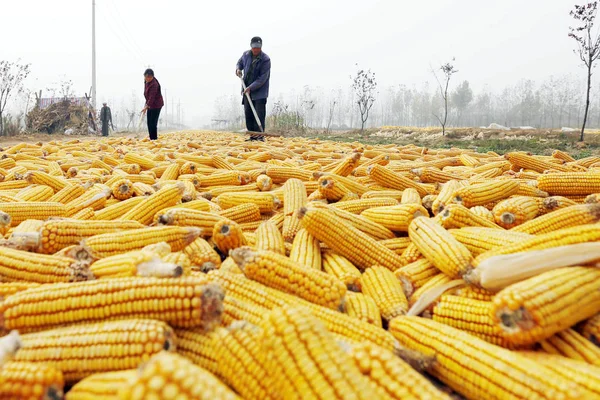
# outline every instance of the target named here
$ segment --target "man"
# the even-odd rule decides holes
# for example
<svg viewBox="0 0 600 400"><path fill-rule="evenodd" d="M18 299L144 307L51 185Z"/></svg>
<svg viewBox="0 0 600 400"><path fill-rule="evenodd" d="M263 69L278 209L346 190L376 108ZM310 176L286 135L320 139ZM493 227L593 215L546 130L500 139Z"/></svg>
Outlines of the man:
<svg viewBox="0 0 600 400"><path fill-rule="evenodd" d="M111 109L108 107L106 102L104 102L100 112L100 120L102 124L102 136L108 136L109 134L109 125L114 127L112 123L112 120Z"/></svg>
<svg viewBox="0 0 600 400"><path fill-rule="evenodd" d="M161 110L164 105L164 101L162 96L160 84L154 75L154 71L148 67L144 73L145 86L144 93L146 103L142 113L147 113L147 122L150 140L157 140L158 136L158 123Z"/></svg>
<svg viewBox="0 0 600 400"><path fill-rule="evenodd" d="M246 90L242 95L245 114L246 125L248 132L261 132L260 128L257 122L247 99L246 92L250 95L251 99L263 128L265 130L266 105L269 92L269 87L271 64L269 56L262 51L262 39L254 36L251 40L251 50L245 52L237 63L236 75L244 80L246 86ZM251 135L250 140L259 140L264 141L264 135Z"/></svg>

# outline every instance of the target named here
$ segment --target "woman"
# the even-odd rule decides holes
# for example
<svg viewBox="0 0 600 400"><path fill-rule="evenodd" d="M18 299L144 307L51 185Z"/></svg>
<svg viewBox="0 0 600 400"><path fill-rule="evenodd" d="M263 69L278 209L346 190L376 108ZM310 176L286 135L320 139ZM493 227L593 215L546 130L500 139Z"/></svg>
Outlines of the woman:
<svg viewBox="0 0 600 400"><path fill-rule="evenodd" d="M154 76L154 72L152 69L148 69L144 72L145 86L144 95L146 100L146 104L142 112L147 114L147 121L150 140L156 140L158 136L158 122L161 109L164 104L163 98L161 92L161 87L159 82Z"/></svg>

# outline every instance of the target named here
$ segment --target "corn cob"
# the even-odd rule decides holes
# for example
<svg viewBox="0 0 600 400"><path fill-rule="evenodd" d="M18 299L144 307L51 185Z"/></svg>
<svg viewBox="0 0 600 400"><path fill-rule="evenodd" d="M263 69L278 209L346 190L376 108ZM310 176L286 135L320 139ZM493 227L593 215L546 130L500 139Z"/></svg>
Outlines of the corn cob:
<svg viewBox="0 0 600 400"><path fill-rule="evenodd" d="M311 171L299 168L287 167L269 166L264 173L272 179L273 183L278 184L283 183L290 179L297 179L301 181L309 181L314 177Z"/></svg>
<svg viewBox="0 0 600 400"><path fill-rule="evenodd" d="M21 202L17 203L0 203L0 211L9 214L11 218L11 223L15 226L28 219L33 219L44 220L51 217L63 217L66 213L65 205L60 203L48 202Z"/></svg>
<svg viewBox="0 0 600 400"><path fill-rule="evenodd" d="M92 236L83 240L83 245L86 246L95 257L100 258L118 254L122 254L130 251L139 250L148 245L156 243L165 242L169 244L173 251L180 251L202 234L200 229L171 226L164 226L162 227L155 227L136 230L122 231L114 233L109 233Z"/></svg>
<svg viewBox="0 0 600 400"><path fill-rule="evenodd" d="M153 278L128 277L75 283L60 283L49 285L42 285L10 296L0 305L4 314L3 328L8 329L17 329L21 332L29 332L43 330L62 325L83 322L99 322L105 320L117 320L137 318L146 318L164 321L175 327L199 327L208 328L219 321L222 310L223 291L217 285L207 284L206 278L182 277L178 279L161 279ZM172 293L179 293L176 300Z"/></svg>
<svg viewBox="0 0 600 400"><path fill-rule="evenodd" d="M41 332L25 334L21 336L22 346L15 356L15 361L19 361L52 366L62 371L64 378L67 383L75 382L95 373L134 368L141 362L146 360L162 350L175 350L174 335L172 330L165 322L150 320L134 320L136 319L93 323L54 329ZM93 351L93 359L87 354Z"/></svg>
<svg viewBox="0 0 600 400"><path fill-rule="evenodd" d="M162 215L174 209L184 209L201 211L206 212L213 212L213 206L211 202L205 199L198 199L189 202L176 204L175 206L167 207L162 209L155 214L153 219L153 223L157 224L161 218Z"/></svg>
<svg viewBox="0 0 600 400"><path fill-rule="evenodd" d="M256 230L256 234L257 238L256 243L256 249L261 250L266 250L285 255L285 248L283 236L276 226L276 224L270 221L265 221L260 224Z"/></svg>
<svg viewBox="0 0 600 400"><path fill-rule="evenodd" d="M206 400L211 399L234 400L239 398L233 391L208 371L195 365L183 356L167 352L160 352L143 365L136 379L130 382L118 392L121 399L174 399L179 397Z"/></svg>
<svg viewBox="0 0 600 400"><path fill-rule="evenodd" d="M4 190L21 189L25 188L30 185L29 184L26 180L12 180L8 181L0 182L0 190Z"/></svg>
<svg viewBox="0 0 600 400"><path fill-rule="evenodd" d="M521 183L519 186L519 190L514 194L517 196L524 196L540 198L545 198L550 197L548 193L537 188L537 181L532 181L536 186L531 185L529 182L525 183Z"/></svg>
<svg viewBox="0 0 600 400"><path fill-rule="evenodd" d="M349 353L352 358L355 365L360 369L361 373L369 379L376 387L380 394L380 398L399 399L450 399L450 397L439 390L430 382L416 371L409 364L385 349L367 342L351 344ZM397 378L402 376L402 380Z"/></svg>
<svg viewBox="0 0 600 400"><path fill-rule="evenodd" d="M117 400L119 390L126 386L127 382L133 379L137 376L137 369L124 370L92 374L83 379L70 388L64 400L92 400L100 398L106 400Z"/></svg>
<svg viewBox="0 0 600 400"><path fill-rule="evenodd" d="M483 227L495 229L500 229L500 227L495 223L483 218L472 212L467 208L458 204L448 204L436 217L444 228L448 229L468 227ZM536 210L537 212L537 205Z"/></svg>
<svg viewBox="0 0 600 400"><path fill-rule="evenodd" d="M504 199L515 194L519 188L519 183L512 180L493 180L488 182L466 186L457 190L453 194L453 201L468 208L480 205L485 205L500 200Z"/></svg>
<svg viewBox="0 0 600 400"><path fill-rule="evenodd" d="M40 202L47 201L54 195L54 191L49 186L41 185L36 185L23 189L14 196L21 201Z"/></svg>
<svg viewBox="0 0 600 400"><path fill-rule="evenodd" d="M442 188L436 198L432 204L432 212L435 216L442 211L446 206L452 202L454 192L465 185L461 181L452 180L443 184Z"/></svg>
<svg viewBox="0 0 600 400"><path fill-rule="evenodd" d="M470 227L472 228L453 229L449 231L460 243L464 244L471 253L475 256L496 248L521 242L531 237L531 235L524 233L494 229L477 227Z"/></svg>
<svg viewBox="0 0 600 400"><path fill-rule="evenodd" d="M29 171L24 177L26 181L32 184L36 184L48 186L52 188L55 193L61 190L70 185L68 181L61 177L57 177L41 171Z"/></svg>
<svg viewBox="0 0 600 400"><path fill-rule="evenodd" d="M343 184L341 184L326 176L324 176L318 179L319 186L319 190L324 197L329 201L333 202L340 201L351 193Z"/></svg>
<svg viewBox="0 0 600 400"><path fill-rule="evenodd" d="M115 182L121 179L126 179L133 183L133 184L138 183L143 183L149 185L155 184L155 179L151 176L148 175L124 174L123 175L113 174L113 176L105 182L108 186L112 186Z"/></svg>
<svg viewBox="0 0 600 400"><path fill-rule="evenodd" d="M600 368L583 362L556 355L541 352L527 351L520 351L518 354L531 360L559 375L563 378L578 385L582 394L582 398L600 398Z"/></svg>
<svg viewBox="0 0 600 400"><path fill-rule="evenodd" d="M411 243L410 238L406 237L398 237L392 239L380 240L379 243L383 245L390 250L401 256L404 251Z"/></svg>
<svg viewBox="0 0 600 400"><path fill-rule="evenodd" d="M37 283L23 282L2 282L0 285L0 298L4 298L18 292L24 291L31 288L41 285Z"/></svg>
<svg viewBox="0 0 600 400"><path fill-rule="evenodd" d="M198 269L203 272L207 272L213 269L219 268L221 264L221 259L212 246L207 241L202 238L198 238L185 248L183 251L189 258L192 264L192 270Z"/></svg>
<svg viewBox="0 0 600 400"><path fill-rule="evenodd" d="M401 266L404 266L419 260L423 258L423 256L418 248L415 243L411 242L405 249L401 254L401 259L402 263Z"/></svg>
<svg viewBox="0 0 600 400"><path fill-rule="evenodd" d="M125 230L139 229L145 226L135 221L112 221L90 220L65 219L63 220L49 220L43 223L39 229L39 234L38 238L39 244L38 251L45 254L53 254L66 247L77 244L83 239L100 234L117 232ZM23 234L15 233L14 236L18 237ZM23 235L31 235L28 232Z"/></svg>
<svg viewBox="0 0 600 400"><path fill-rule="evenodd" d="M383 267L373 266L365 271L361 278L361 283L362 293L372 298L375 302L383 318L388 321L398 316L404 315L408 309L408 302L400 282L393 272Z"/></svg>
<svg viewBox="0 0 600 400"><path fill-rule="evenodd" d="M436 304L433 309L433 320L453 327L501 347L510 348L514 347L504 337L502 329L495 325L490 315L491 307L491 302L478 300L451 295L443 295Z"/></svg>
<svg viewBox="0 0 600 400"><path fill-rule="evenodd" d="M331 174L346 177L357 167L361 157L361 153L356 152L351 155L347 157L340 162L331 170Z"/></svg>
<svg viewBox="0 0 600 400"><path fill-rule="evenodd" d="M64 382L63 375L60 370L49 365L17 361L11 361L4 364L0 372L0 398L5 399L63 399Z"/></svg>
<svg viewBox="0 0 600 400"><path fill-rule="evenodd" d="M600 205L596 204L584 204L580 205L575 205L560 209L536 218L521 225L514 227L512 230L516 232L522 232L535 235L552 232L561 229L594 223L600 221Z"/></svg>
<svg viewBox="0 0 600 400"><path fill-rule="evenodd" d="M175 329L175 334L177 338L177 352L190 360L196 365L214 374L219 371L219 360L217 355L218 347L216 340L216 331L220 329L217 327L213 330L205 331L194 329Z"/></svg>
<svg viewBox="0 0 600 400"><path fill-rule="evenodd" d="M402 204L413 204L422 205L421 198L420 194L416 191L417 190L412 188L408 188L403 191L403 193L400 202Z"/></svg>
<svg viewBox="0 0 600 400"><path fill-rule="evenodd" d="M552 157L562 160L566 162L572 162L577 161L567 153L559 150L554 150L552 154Z"/></svg>
<svg viewBox="0 0 600 400"><path fill-rule="evenodd" d="M261 347L262 330L256 326L243 321L231 325L227 328L217 328L214 332L214 340L220 344L216 349L217 357L219 364L217 375L244 398L263 399L273 399L278 397L272 392L267 377L270 373L267 369L265 357Z"/></svg>
<svg viewBox="0 0 600 400"><path fill-rule="evenodd" d="M302 220L302 224L305 229L321 242L324 243L337 253L347 258L356 266L360 268L365 269L375 265L381 265L391 270L395 270L402 262L400 257L376 241L366 234L343 222L331 212L327 210L317 209L303 209L299 216Z"/></svg>
<svg viewBox="0 0 600 400"><path fill-rule="evenodd" d="M159 212L158 224L161 225L202 228L204 236L211 234L215 225L220 221L225 221L226 218L213 213L183 208L173 208L164 213Z"/></svg>
<svg viewBox="0 0 600 400"><path fill-rule="evenodd" d="M0 277L5 282L12 282L16 281L36 283L72 282L90 279L91 277L86 265L75 261L71 258L58 256L38 254L33 254L25 251L4 247L0 247Z"/></svg>
<svg viewBox="0 0 600 400"><path fill-rule="evenodd" d="M357 215L337 208L315 205L318 209L319 207L328 209L334 213L338 217L346 223L367 234L377 240L394 239L395 235L391 230L376 222L362 215Z"/></svg>
<svg viewBox="0 0 600 400"><path fill-rule="evenodd" d="M131 174L135 175L140 174L141 170L142 170L140 165L134 163L132 164L122 163L124 164L120 164L115 168L121 170L127 174ZM65 166L63 165L62 167L64 171Z"/></svg>
<svg viewBox="0 0 600 400"><path fill-rule="evenodd" d="M225 255L229 254L229 251L237 248L246 245L246 241L241 228L238 224L232 221L225 220L221 220L214 225L212 235L212 239L215 243L221 254Z"/></svg>
<svg viewBox="0 0 600 400"><path fill-rule="evenodd" d="M491 302L496 292L494 292L474 286L464 286L460 287L452 292L453 295L469 299L479 300L480 301Z"/></svg>
<svg viewBox="0 0 600 400"><path fill-rule="evenodd" d="M295 237L292 246L289 258L296 263L317 270L321 270L322 266L322 261L320 245L317 239L307 231L305 229L301 229ZM256 248L260 248L258 244Z"/></svg>
<svg viewBox="0 0 600 400"><path fill-rule="evenodd" d="M563 173L542 174L538 179L538 188L547 192L553 195L561 195L565 196L580 195L588 195L594 193L600 192L600 179L598 173L584 172L567 172Z"/></svg>
<svg viewBox="0 0 600 400"><path fill-rule="evenodd" d="M133 196L141 196L139 197L146 196L150 196L155 193L156 193L156 189L152 186L141 182L134 182L131 187Z"/></svg>
<svg viewBox="0 0 600 400"><path fill-rule="evenodd" d="M426 259L430 261L435 267L446 274L451 277L459 277L467 272L472 260L472 257L469 251L463 244L459 242L445 229L441 226L435 223L432 219L422 217L414 219L408 228L409 237Z"/></svg>
<svg viewBox="0 0 600 400"><path fill-rule="evenodd" d="M361 273L348 259L333 252L329 251L325 251L322 255L322 266L324 271L342 281L347 286L348 290L355 291L360 291L360 285Z"/></svg>
<svg viewBox="0 0 600 400"><path fill-rule="evenodd" d="M418 168L411 171L412 172L419 177L422 182L429 183L445 183L451 180L460 180L463 178L461 176L444 171L434 167L427 167L423 168Z"/></svg>
<svg viewBox="0 0 600 400"><path fill-rule="evenodd" d="M79 212L85 208L92 207L95 211L100 210L106 206L107 194L103 191L93 190L91 189L79 198L68 203L65 206L66 212L64 216L71 217ZM110 190L108 192L110 195Z"/></svg>
<svg viewBox="0 0 600 400"><path fill-rule="evenodd" d="M345 285L334 277L321 271L309 269L296 263L284 256L273 252L262 250L253 251L250 247L244 247L232 251L231 256L247 277L273 288L287 292L314 303L334 309L338 308L342 303L346 290Z"/></svg>
<svg viewBox="0 0 600 400"><path fill-rule="evenodd" d="M390 198L374 198L370 199L362 199L342 202L338 202L331 205L332 207L346 211L355 214L360 214L364 211L371 208L380 207L394 206L400 204L397 200Z"/></svg>
<svg viewBox="0 0 600 400"><path fill-rule="evenodd" d="M267 315L263 324L264 330L263 349L271 356L266 359L266 369L273 374L271 382L275 393L286 393L293 398L308 397L319 399L376 399L375 390L361 374L358 368L336 343L334 338L320 321L303 308L278 308Z"/></svg>
<svg viewBox="0 0 600 400"><path fill-rule="evenodd" d="M96 211L92 220L114 220L120 217L136 206L145 201L145 197L134 197L127 200L108 206L101 210Z"/></svg>
<svg viewBox="0 0 600 400"><path fill-rule="evenodd" d="M152 251L146 250L138 250L122 254L106 257L92 263L90 270L97 279L122 277L143 276L170 277L177 277L183 274L183 268L173 264L166 264L161 262L160 255Z"/></svg>
<svg viewBox="0 0 600 400"><path fill-rule="evenodd" d="M133 192L133 187L132 189L133 183L126 179L121 179L114 183L111 187L112 191L112 195L119 200L125 200L133 196Z"/></svg>
<svg viewBox="0 0 600 400"><path fill-rule="evenodd" d="M412 188L416 190L421 197L429 194L423 185L416 182L408 178L385 167L379 165L375 165L370 168L369 176L382 185L389 188L397 190L404 190L408 188Z"/></svg>
<svg viewBox="0 0 600 400"><path fill-rule="evenodd" d="M515 345L522 345L531 344L546 339L578 322L590 317L596 313L600 304L600 270L595 268L577 267L554 269L510 286L498 293L493 300L492 316L494 323L503 329L508 340ZM546 288L553 288L549 292Z"/></svg>
<svg viewBox="0 0 600 400"><path fill-rule="evenodd" d="M390 324L390 330L403 346L427 355L435 356L437 361L428 371L437 378L468 398L487 399L497 398L510 399L526 398L546 399L578 397L579 393L578 388L559 376L524 357L486 342L467 333L428 319L411 316L393 319ZM468 369L470 373L466 374L460 372Z"/></svg>
<svg viewBox="0 0 600 400"><path fill-rule="evenodd" d="M145 225L152 223L154 215L160 209L172 206L176 204L180 201L183 194L183 187L178 185L172 185L161 189L127 212L119 219L122 220L137 221Z"/></svg>
<svg viewBox="0 0 600 400"><path fill-rule="evenodd" d="M352 342L368 341L391 350L395 348L395 341L388 332L325 307L319 306L291 295L270 288L250 280L239 274L225 273L221 271L213 271L208 274L208 280L220 284L228 294L224 303L225 310L223 316L224 320L252 318L252 313L256 313L256 310L267 310L287 305L299 305L309 308L313 314L323 322L332 333L342 336ZM246 306L243 318L235 318L241 310L243 302ZM255 324L261 324L262 316L259 311Z"/></svg>
<svg viewBox="0 0 600 400"><path fill-rule="evenodd" d="M270 192L244 192L240 193L226 193L222 194L217 197L217 203L224 209L228 209L246 203L255 203L259 208L261 213L269 213L275 211L280 206L280 201Z"/></svg>
<svg viewBox="0 0 600 400"><path fill-rule="evenodd" d="M565 357L585 362L593 365L600 366L600 349L581 335L571 328L557 333L539 343L540 348L547 353L561 355Z"/></svg>
<svg viewBox="0 0 600 400"><path fill-rule="evenodd" d="M345 313L357 319L379 327L382 327L381 315L377 305L374 300L370 297L361 293L348 292L345 299L344 308Z"/></svg>
<svg viewBox="0 0 600 400"><path fill-rule="evenodd" d="M72 219L79 220L90 220L94 217L95 213L94 209L90 207L83 209L76 213L72 215Z"/></svg>
<svg viewBox="0 0 600 400"><path fill-rule="evenodd" d="M401 231L406 232L411 222L416 218L422 216L428 216L427 210L419 204L401 204L401 205L385 207L376 207L364 210L360 215L389 229L397 232Z"/></svg>
<svg viewBox="0 0 600 400"><path fill-rule="evenodd" d="M494 215L493 214L490 210L483 206L476 206L469 209L472 213L493 223L495 223Z"/></svg>
<svg viewBox="0 0 600 400"><path fill-rule="evenodd" d="M418 260L398 269L394 273L397 278L406 283L414 290L416 290L424 285L431 278L439 273L439 270L435 267L427 259L420 259Z"/></svg>
<svg viewBox="0 0 600 400"><path fill-rule="evenodd" d="M503 200L496 205L493 210L494 218L497 224L506 229L509 229L521 225L526 222L534 219L538 215L539 209L539 203L534 197L516 196L509 199Z"/></svg>
<svg viewBox="0 0 600 400"><path fill-rule="evenodd" d="M140 166L144 170L149 170L153 168L157 167L157 163L151 159L135 153L129 152L123 157L123 162L130 164L136 164Z"/></svg>
<svg viewBox="0 0 600 400"><path fill-rule="evenodd" d="M249 203L245 203L219 212L219 215L235 222L240 223L259 221L261 216L259 207L255 204Z"/></svg>
<svg viewBox="0 0 600 400"><path fill-rule="evenodd" d="M560 163L545 161L537 157L522 153L512 152L514 153L509 153L505 156L514 167L532 170L537 172L542 173L547 170L555 170L565 172L569 171L569 168L562 165L564 161L559 159L554 159Z"/></svg>
<svg viewBox="0 0 600 400"><path fill-rule="evenodd" d="M592 242L600 240L600 230L593 224L589 224L566 228L534 236L526 240L514 243L514 244L489 250L475 258L472 265L477 266L483 261L493 256L511 254L529 251L540 250L580 243Z"/></svg>
<svg viewBox="0 0 600 400"><path fill-rule="evenodd" d="M591 318L586 321L582 322L580 329L581 334L593 343L598 346L600 346L600 313Z"/></svg>
<svg viewBox="0 0 600 400"><path fill-rule="evenodd" d="M361 197L361 199L384 198L391 198L400 201L402 197L403 191L395 190L374 190L372 191L368 191L364 193Z"/></svg>

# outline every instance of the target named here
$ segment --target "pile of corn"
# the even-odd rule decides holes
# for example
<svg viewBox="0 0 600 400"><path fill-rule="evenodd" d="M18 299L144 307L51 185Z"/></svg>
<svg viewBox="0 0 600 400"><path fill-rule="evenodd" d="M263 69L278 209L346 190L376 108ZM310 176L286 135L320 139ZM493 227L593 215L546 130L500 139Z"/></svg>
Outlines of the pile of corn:
<svg viewBox="0 0 600 400"><path fill-rule="evenodd" d="M0 340L0 399L302 399L449 399L455 396L471 399L600 399L600 201L600 156L576 160L559 150L549 157L516 152L503 155L456 149L435 150L413 146L367 145L314 140L269 138L266 143L244 141L241 136L211 132L187 132L164 135L158 142L120 138L16 145L0 149L0 288L3 336Z"/></svg>

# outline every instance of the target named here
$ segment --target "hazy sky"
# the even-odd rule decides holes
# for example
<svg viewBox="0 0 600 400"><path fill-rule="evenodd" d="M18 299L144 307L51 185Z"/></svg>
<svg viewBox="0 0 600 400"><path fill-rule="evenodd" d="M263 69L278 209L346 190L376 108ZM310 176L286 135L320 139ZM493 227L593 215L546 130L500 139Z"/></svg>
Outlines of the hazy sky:
<svg viewBox="0 0 600 400"><path fill-rule="evenodd" d="M470 81L475 89L487 84L494 90L523 78L542 80L548 76L580 71L577 57L572 53L573 41L566 36L572 19L568 15L574 1L556 0L430 0L426 1L386 0L378 1L356 0L249 1L131 0L97 0L97 62L98 103L104 100L114 101L113 108L119 108L124 98L129 105L134 91L141 109L143 94L142 72L148 66L152 67L170 99L180 100L188 123L194 126L209 122L215 98L239 92L238 81L234 74L235 64L253 35L263 37L263 49L272 59L271 97L308 85L326 88L348 87L357 63L376 72L380 87L401 84L419 84L432 79L429 67L456 57L457 79ZM91 84L91 0L1 0L0 59L21 60L32 64L32 74L26 85L32 89L43 89L65 77L73 81L77 93L87 92Z"/></svg>

